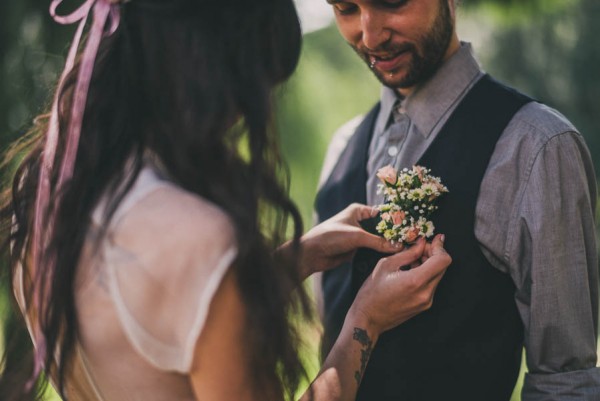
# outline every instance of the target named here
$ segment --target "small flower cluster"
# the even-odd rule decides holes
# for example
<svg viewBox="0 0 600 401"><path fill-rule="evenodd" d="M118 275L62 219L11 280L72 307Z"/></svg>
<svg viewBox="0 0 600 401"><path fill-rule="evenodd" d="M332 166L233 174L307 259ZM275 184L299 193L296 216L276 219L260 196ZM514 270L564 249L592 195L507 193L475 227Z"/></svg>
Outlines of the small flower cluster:
<svg viewBox="0 0 600 401"><path fill-rule="evenodd" d="M413 166L412 170L404 169L400 172L388 165L377 171L377 176L381 182L378 187L378 193L384 193L385 203L378 206L381 220L375 229L389 241L409 244L414 242L420 237L432 237L435 228L432 222L427 219L437 209L436 202L441 195L449 191L441 182L439 178L429 175L430 170L420 166Z"/></svg>

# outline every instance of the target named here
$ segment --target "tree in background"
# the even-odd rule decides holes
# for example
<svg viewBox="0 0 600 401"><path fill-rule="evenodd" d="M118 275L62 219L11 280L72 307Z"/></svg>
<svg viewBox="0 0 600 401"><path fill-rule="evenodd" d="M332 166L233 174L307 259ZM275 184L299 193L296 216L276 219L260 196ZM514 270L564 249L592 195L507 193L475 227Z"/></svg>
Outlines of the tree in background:
<svg viewBox="0 0 600 401"><path fill-rule="evenodd" d="M550 8L541 19L533 17L516 24L505 19L492 38L492 50L483 63L490 72L564 113L578 128L585 138L592 154L597 172L600 172L600 46L598 40L600 36L600 2L596 0L569 1Z"/></svg>

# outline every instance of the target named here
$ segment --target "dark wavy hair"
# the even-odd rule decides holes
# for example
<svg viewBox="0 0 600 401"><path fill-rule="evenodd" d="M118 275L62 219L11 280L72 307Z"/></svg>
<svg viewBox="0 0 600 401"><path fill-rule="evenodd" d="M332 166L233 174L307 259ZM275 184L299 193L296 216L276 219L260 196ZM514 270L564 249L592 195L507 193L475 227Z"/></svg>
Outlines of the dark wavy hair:
<svg viewBox="0 0 600 401"><path fill-rule="evenodd" d="M238 255L233 267L247 311L247 336L248 361L253 377L254 391L264 400L291 398L306 373L297 353L299 335L289 319L291 314L309 317L309 307L293 257L285 260L274 256L273 249L284 240L288 221L293 222L295 250L303 227L298 211L288 196L287 169L279 156L277 139L272 128L272 90L292 73L298 61L301 44L300 27L292 0L231 1L227 0L134 0L122 6L122 21L116 33L102 40L89 92L74 175L63 191L50 244L41 257L55 254L57 269L47 293L43 294L38 320L48 343L45 358L45 373L54 379L63 398L66 378L78 333L74 289L74 277L92 212L102 195L110 193L110 205L105 224L142 167L142 154L149 149L160 158L173 178L181 187L213 202L225 210L235 225ZM2 208L2 234L10 245L10 283L17 267L22 264L29 272L28 256L31 246L32 217L36 194L41 155L48 123L48 116L42 116L24 139L9 152L7 161L24 151L28 152L17 169ZM16 377L6 370L0 380L0 399L20 400L37 398L35 389L26 394L25 383L31 374L32 358L26 358L29 366ZM61 161L77 73L77 65L59 96L60 135L57 163ZM127 179L125 164L132 160L135 174ZM53 359L59 349L60 360Z"/></svg>

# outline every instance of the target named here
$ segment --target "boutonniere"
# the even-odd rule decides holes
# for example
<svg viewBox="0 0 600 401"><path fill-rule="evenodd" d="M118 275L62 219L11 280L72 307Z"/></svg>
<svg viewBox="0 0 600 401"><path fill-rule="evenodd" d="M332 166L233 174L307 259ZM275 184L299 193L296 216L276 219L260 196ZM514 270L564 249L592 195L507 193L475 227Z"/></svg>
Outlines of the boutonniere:
<svg viewBox="0 0 600 401"><path fill-rule="evenodd" d="M376 227L377 232L391 242L409 244L413 243L420 237L428 238L433 235L435 228L429 217L438 207L436 204L439 197L445 193L449 192L447 187L442 184L440 178L429 175L430 170L421 166L415 166L410 170L406 168L399 172L389 165L378 170L377 176L381 182L378 186L378 193L384 193L384 203L376 207L379 211L381 220Z"/></svg>

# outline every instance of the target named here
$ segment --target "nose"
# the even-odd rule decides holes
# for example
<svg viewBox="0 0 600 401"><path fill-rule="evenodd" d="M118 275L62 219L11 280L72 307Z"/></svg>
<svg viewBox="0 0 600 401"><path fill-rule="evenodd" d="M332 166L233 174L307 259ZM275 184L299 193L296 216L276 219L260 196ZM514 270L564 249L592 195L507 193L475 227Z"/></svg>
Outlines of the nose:
<svg viewBox="0 0 600 401"><path fill-rule="evenodd" d="M386 28L385 23L386 20L385 15L377 10L365 10L365 12L361 13L361 19L362 41L365 47L371 50L376 50L381 45L389 40L392 33Z"/></svg>

